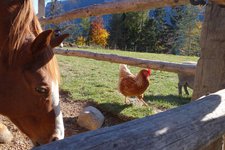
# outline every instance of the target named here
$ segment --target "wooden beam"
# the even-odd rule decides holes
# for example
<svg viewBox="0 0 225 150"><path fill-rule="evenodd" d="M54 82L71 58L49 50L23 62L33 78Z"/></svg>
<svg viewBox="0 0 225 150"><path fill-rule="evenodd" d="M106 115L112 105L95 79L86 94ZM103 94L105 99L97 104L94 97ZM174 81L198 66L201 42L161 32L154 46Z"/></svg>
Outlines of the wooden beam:
<svg viewBox="0 0 225 150"><path fill-rule="evenodd" d="M190 0L119 0L121 1L107 2L102 4L90 5L92 6L76 9L61 15L55 17L45 18L40 19L41 24L48 24L52 23L56 24L65 21L72 20L78 18L82 18L94 16L99 16L109 14L115 14L127 12L137 11L141 11L153 8L158 8L167 6L171 6L188 4Z"/></svg>
<svg viewBox="0 0 225 150"><path fill-rule="evenodd" d="M112 149L123 150L135 149L144 150L148 149L155 150L192 150L201 149L214 141L225 133L225 90L221 90L221 91L211 94L198 100L177 108L154 115L131 121L118 125L80 134L66 138L62 140L35 148L32 150L65 150L69 149L86 150L114 150Z"/></svg>
<svg viewBox="0 0 225 150"><path fill-rule="evenodd" d="M183 64L167 62L163 61L153 60L148 60L135 58L123 56L119 56L115 54L103 54L91 52L80 50L66 50L58 48L57 48L53 51L57 54L63 55L66 56L73 56L80 57L89 58L102 61L106 61L115 63L124 64L128 64L128 65L140 67L145 68L152 68L150 69L165 71L177 73L181 72L187 74L195 74L196 66L195 64Z"/></svg>

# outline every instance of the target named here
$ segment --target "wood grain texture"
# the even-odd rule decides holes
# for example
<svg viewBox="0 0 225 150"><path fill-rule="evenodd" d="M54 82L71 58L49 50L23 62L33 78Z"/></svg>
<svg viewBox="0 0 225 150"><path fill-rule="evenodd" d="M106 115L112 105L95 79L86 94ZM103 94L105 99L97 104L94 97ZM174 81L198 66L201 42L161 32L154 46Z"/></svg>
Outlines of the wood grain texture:
<svg viewBox="0 0 225 150"><path fill-rule="evenodd" d="M198 150L222 136L225 132L225 89L218 92L202 98L180 107L147 117L127 122L122 124L85 133L69 137L69 138L36 148L33 150L66 150L71 149L76 150L110 150L114 149L119 150L144 150L148 149L155 150Z"/></svg>
<svg viewBox="0 0 225 150"><path fill-rule="evenodd" d="M205 19L203 25L201 37L201 55L197 65L197 69L195 79L194 90L192 99L194 100L202 96L203 95L215 92L224 88L225 88L225 43L224 45L225 37L225 27L224 29L225 23L225 7L220 6L216 4L210 3L206 6Z"/></svg>
<svg viewBox="0 0 225 150"><path fill-rule="evenodd" d="M197 69L196 73L194 86L194 90L192 98L194 100L202 96L225 88L225 43L224 45L225 37L225 27L224 29L225 23L225 7L211 2L206 6L205 17L202 29L201 40L200 45L201 43L201 55L197 65ZM223 145L222 142L222 135L219 139L204 149L205 150L222 150ZM219 1L222 2L224 1Z"/></svg>

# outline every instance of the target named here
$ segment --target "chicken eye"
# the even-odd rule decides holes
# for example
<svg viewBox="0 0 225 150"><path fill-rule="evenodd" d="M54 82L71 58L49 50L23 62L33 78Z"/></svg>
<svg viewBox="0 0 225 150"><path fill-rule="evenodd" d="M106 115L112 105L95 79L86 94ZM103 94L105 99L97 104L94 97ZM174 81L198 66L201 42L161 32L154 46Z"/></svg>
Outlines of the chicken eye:
<svg viewBox="0 0 225 150"><path fill-rule="evenodd" d="M48 93L48 89L45 87L36 87L35 90L36 91L41 94L45 94Z"/></svg>

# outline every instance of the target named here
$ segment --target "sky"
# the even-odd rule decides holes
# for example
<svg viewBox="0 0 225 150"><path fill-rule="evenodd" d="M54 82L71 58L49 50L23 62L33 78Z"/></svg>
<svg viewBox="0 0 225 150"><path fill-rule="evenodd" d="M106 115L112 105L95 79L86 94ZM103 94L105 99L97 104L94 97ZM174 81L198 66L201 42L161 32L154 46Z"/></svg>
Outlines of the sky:
<svg viewBox="0 0 225 150"><path fill-rule="evenodd" d="M35 10L36 14L37 13L38 7L38 0L34 0L33 2Z"/></svg>

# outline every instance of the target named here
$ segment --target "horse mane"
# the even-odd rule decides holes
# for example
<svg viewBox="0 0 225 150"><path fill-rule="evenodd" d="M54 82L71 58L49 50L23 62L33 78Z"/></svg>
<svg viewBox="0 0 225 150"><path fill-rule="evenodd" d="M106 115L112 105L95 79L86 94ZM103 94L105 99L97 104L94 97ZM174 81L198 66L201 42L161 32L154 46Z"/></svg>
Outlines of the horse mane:
<svg viewBox="0 0 225 150"><path fill-rule="evenodd" d="M32 0L23 0L23 2L21 5L21 7L17 15L14 20L10 29L9 36L8 44L9 50L9 64L13 64L13 60L15 59L15 56L20 49L27 37L27 35L33 36L34 38L38 36L42 31L42 29L39 21L36 15L35 16ZM47 70L50 74L53 80L57 82L61 81L60 80L60 76L57 61L55 55L43 68ZM46 53L47 56L50 53Z"/></svg>

